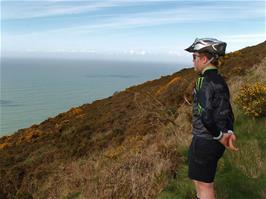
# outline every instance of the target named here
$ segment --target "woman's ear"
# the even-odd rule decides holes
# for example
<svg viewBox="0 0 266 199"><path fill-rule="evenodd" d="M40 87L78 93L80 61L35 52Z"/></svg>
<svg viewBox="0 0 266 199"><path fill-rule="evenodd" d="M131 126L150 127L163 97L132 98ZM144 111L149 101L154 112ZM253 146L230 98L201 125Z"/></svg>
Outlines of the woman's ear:
<svg viewBox="0 0 266 199"><path fill-rule="evenodd" d="M203 64L206 64L208 62L208 58L205 56L202 57L203 61Z"/></svg>

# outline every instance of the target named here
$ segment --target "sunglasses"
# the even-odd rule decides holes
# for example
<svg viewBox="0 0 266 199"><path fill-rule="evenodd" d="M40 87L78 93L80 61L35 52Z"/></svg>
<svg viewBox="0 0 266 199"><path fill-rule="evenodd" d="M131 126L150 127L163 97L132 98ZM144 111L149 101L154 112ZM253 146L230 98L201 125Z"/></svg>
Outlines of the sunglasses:
<svg viewBox="0 0 266 199"><path fill-rule="evenodd" d="M197 59L195 58L197 57L201 57L199 55L193 54L192 57L193 55L193 60Z"/></svg>

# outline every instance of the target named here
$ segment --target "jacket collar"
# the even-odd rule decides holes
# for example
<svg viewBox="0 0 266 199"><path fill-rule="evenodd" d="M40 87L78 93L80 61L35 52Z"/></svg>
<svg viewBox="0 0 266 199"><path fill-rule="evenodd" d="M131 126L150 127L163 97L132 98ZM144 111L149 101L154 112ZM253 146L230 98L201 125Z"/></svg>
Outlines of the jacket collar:
<svg viewBox="0 0 266 199"><path fill-rule="evenodd" d="M201 75L205 75L203 74L206 73L208 71L212 71L213 70L217 71L218 70L217 67L213 66L209 66L205 67L201 73Z"/></svg>

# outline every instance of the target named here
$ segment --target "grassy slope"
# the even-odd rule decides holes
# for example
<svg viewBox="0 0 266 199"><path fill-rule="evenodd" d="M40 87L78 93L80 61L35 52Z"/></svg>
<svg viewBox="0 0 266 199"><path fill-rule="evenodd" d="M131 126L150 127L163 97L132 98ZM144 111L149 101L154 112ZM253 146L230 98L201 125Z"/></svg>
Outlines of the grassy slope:
<svg viewBox="0 0 266 199"><path fill-rule="evenodd" d="M184 102L184 95L189 101L193 81L196 76L192 69L186 69L153 81L148 81L143 84L131 87L110 97L77 107L29 128L19 130L13 135L0 138L0 198L101 198L151 198L167 187L160 197L166 194L183 194L180 198L185 198L184 194L194 191L186 177L186 149L190 141L191 131L191 107ZM237 79L230 85L238 85L237 77L243 77L252 66L261 62L266 53L266 42L256 46L245 48L240 51L228 54L225 59L225 65L221 69L227 80ZM229 159L223 163L230 166L223 167L220 171L228 174L232 160L240 162L241 158L227 155ZM255 145L257 150L262 144L263 139L259 139ZM248 124L239 114L237 121ZM219 188L231 185L221 181ZM239 142L245 142L244 136L240 136ZM245 169L231 166L231 169L237 168L241 171ZM262 70L257 75L265 74ZM260 160L265 153L261 152ZM248 128L243 126L243 132ZM251 123L249 129L254 127ZM253 81L259 78L253 77ZM178 178L179 184L175 183ZM245 165L242 161L240 165ZM259 180L262 184L264 180Z"/></svg>
<svg viewBox="0 0 266 199"><path fill-rule="evenodd" d="M245 116L241 113L238 113L236 119L236 126L235 130L238 134L238 141L237 143L240 149L240 152L234 153L227 151L224 156L219 162L218 170L216 180L217 198L226 199L249 199L253 198L262 199L266 198L265 186L266 184L266 142L265 138L266 130L266 125L265 118L261 119L251 119ZM177 178L172 178L162 193L156 198L159 199L172 199L176 198L185 199L193 198L195 195L195 190L193 184L187 177L187 159L179 170ZM183 152L186 157L187 155L187 150Z"/></svg>

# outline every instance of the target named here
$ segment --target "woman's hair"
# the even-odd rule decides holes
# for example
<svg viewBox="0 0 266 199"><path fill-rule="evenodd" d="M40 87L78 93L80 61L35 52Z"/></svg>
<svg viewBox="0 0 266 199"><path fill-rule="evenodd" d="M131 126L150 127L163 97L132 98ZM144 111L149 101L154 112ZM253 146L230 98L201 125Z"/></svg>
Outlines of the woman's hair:
<svg viewBox="0 0 266 199"><path fill-rule="evenodd" d="M214 57L215 56L207 52L203 52L205 53L200 53L204 56L205 56L210 60L212 57L213 59L211 62L211 64L215 66L216 67L220 66L220 61L218 56L218 58Z"/></svg>

